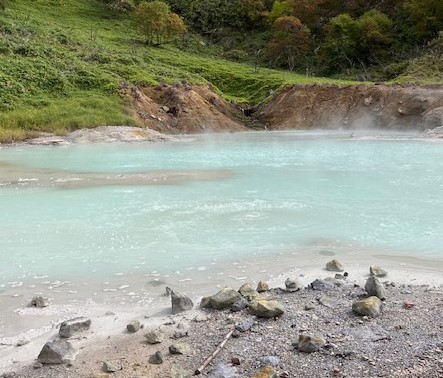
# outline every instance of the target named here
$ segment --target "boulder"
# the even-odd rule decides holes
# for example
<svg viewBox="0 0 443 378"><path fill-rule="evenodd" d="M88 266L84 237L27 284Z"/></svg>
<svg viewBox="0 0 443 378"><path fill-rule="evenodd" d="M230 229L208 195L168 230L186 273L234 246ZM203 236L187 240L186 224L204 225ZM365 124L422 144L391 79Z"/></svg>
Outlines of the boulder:
<svg viewBox="0 0 443 378"><path fill-rule="evenodd" d="M262 300L258 301L254 309L254 313L257 317L266 318L273 318L281 316L285 312L284 308L283 304L282 304L276 300Z"/></svg>
<svg viewBox="0 0 443 378"><path fill-rule="evenodd" d="M371 265L369 269L371 277L372 276L380 277L384 277L388 274L386 270L385 271L382 267L375 265Z"/></svg>
<svg viewBox="0 0 443 378"><path fill-rule="evenodd" d="M175 343L169 346L169 352L172 354L186 354L190 352L190 345L186 343L180 342L176 343Z"/></svg>
<svg viewBox="0 0 443 378"><path fill-rule="evenodd" d="M365 285L365 289L369 296L375 296L382 300L386 300L386 291L384 287L380 282L375 276L370 276L367 280Z"/></svg>
<svg viewBox="0 0 443 378"><path fill-rule="evenodd" d="M139 331L141 327L141 323L137 320L133 320L129 322L126 327L128 332L131 333L135 333Z"/></svg>
<svg viewBox="0 0 443 378"><path fill-rule="evenodd" d="M269 291L269 286L268 282L264 281L259 281L257 287L256 291L260 293L264 292Z"/></svg>
<svg viewBox="0 0 443 378"><path fill-rule="evenodd" d="M30 306L32 307L43 308L49 306L50 302L51 301L47 298L42 296L37 296L31 299Z"/></svg>
<svg viewBox="0 0 443 378"><path fill-rule="evenodd" d="M38 361L44 364L61 364L73 361L75 359L77 352L75 348L67 341L63 339L58 339L53 341L49 341L46 343L38 356Z"/></svg>
<svg viewBox="0 0 443 378"><path fill-rule="evenodd" d="M334 272L340 272L344 271L344 269L343 265L339 260L335 259L333 259L326 264L326 270Z"/></svg>
<svg viewBox="0 0 443 378"><path fill-rule="evenodd" d="M193 303L191 299L187 296L183 294L178 292L172 291L171 294L172 309L172 313L175 314L182 312L187 311L192 309L194 304Z"/></svg>
<svg viewBox="0 0 443 378"><path fill-rule="evenodd" d="M231 307L233 303L239 301L242 297L238 292L231 288L225 288L221 290L216 294L210 297L210 301L211 307L217 310L218 310Z"/></svg>
<svg viewBox="0 0 443 378"><path fill-rule="evenodd" d="M156 344L160 343L164 340L165 336L165 334L158 328L151 330L144 335L148 344Z"/></svg>
<svg viewBox="0 0 443 378"><path fill-rule="evenodd" d="M162 364L164 361L164 357L161 351L157 351L157 352L150 356L148 360L149 363L152 364Z"/></svg>
<svg viewBox="0 0 443 378"><path fill-rule="evenodd" d="M371 296L371 297L361 300L354 302L352 306L352 310L357 314L363 316L376 317L380 315L381 313L382 302L379 298L375 296Z"/></svg>
<svg viewBox="0 0 443 378"><path fill-rule="evenodd" d="M326 340L323 338L319 336L304 335L300 335L299 338L297 347L299 351L307 353L310 353L318 351L326 344Z"/></svg>
<svg viewBox="0 0 443 378"><path fill-rule="evenodd" d="M246 283L242 285L238 291L243 297L249 301L253 300L253 299L259 295L258 291L254 290L250 284L248 283Z"/></svg>
<svg viewBox="0 0 443 378"><path fill-rule="evenodd" d="M301 290L302 286L302 284L300 280L296 277L289 277L291 278L287 278L285 282L286 290L289 291L293 292Z"/></svg>
<svg viewBox="0 0 443 378"><path fill-rule="evenodd" d="M64 338L69 338L76 334L90 329L91 323L91 319L84 317L78 317L66 321L60 324L59 335Z"/></svg>

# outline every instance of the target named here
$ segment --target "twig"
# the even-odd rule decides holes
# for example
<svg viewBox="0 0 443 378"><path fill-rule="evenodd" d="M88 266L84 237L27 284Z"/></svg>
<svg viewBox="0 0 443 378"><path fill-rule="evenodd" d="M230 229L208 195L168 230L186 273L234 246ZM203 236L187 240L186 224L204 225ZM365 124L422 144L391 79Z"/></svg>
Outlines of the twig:
<svg viewBox="0 0 443 378"><path fill-rule="evenodd" d="M211 362L220 352L223 348L234 332L235 330L235 325L225 336L223 340L214 351L194 373L193 375L196 376L196 375L200 375L203 371Z"/></svg>

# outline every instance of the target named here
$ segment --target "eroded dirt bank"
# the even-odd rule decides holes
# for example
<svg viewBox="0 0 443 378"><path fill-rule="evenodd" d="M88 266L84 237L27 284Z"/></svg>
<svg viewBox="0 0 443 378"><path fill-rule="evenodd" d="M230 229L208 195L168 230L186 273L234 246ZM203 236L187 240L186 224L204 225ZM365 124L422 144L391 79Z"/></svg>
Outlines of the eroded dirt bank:
<svg viewBox="0 0 443 378"><path fill-rule="evenodd" d="M331 129L350 128L377 128L426 130L443 125L443 88L439 87L368 85L299 85L289 86L278 92L265 103L249 109L245 106L239 106L227 101L213 91L210 86L190 86L186 84L177 84L143 88L129 87L124 89L124 93L130 98L130 112L146 126L157 131L168 134L243 131L251 128L273 130L323 128Z"/></svg>

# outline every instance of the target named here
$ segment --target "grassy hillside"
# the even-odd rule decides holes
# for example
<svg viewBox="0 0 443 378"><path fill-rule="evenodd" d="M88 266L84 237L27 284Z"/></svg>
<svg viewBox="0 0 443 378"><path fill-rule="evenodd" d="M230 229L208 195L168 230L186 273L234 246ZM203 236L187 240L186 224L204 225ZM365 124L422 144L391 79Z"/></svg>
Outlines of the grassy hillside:
<svg viewBox="0 0 443 378"><path fill-rule="evenodd" d="M323 78L308 78L287 72L264 69L255 72L252 66L182 52L174 46L150 47L145 45L127 16L114 13L95 0L18 0L9 2L6 10L0 14L0 133L0 141L6 141L22 139L38 131L48 131L62 134L79 127L89 127L106 124L135 124L125 111L125 98L118 93L123 83L142 85L186 80L192 83L210 83L227 98L240 102L256 103L266 98L270 89L275 90L286 84L310 82L333 82Z"/></svg>

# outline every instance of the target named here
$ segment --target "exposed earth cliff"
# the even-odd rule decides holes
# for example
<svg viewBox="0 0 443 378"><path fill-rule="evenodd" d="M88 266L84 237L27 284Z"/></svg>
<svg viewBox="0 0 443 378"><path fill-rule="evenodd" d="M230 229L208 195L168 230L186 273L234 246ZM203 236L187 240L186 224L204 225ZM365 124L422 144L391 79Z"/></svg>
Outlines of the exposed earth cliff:
<svg viewBox="0 0 443 378"><path fill-rule="evenodd" d="M443 88L439 87L368 85L299 85L289 86L274 95L265 103L252 108L243 107L230 103L217 94L208 86L190 86L184 83L173 86L164 85L156 87L139 88L131 87L123 90L130 98L130 112L150 128L167 134L214 132L241 131L250 128L269 129L273 130L323 128L332 129L349 128L384 128L406 130L421 130L430 129L443 125Z"/></svg>

